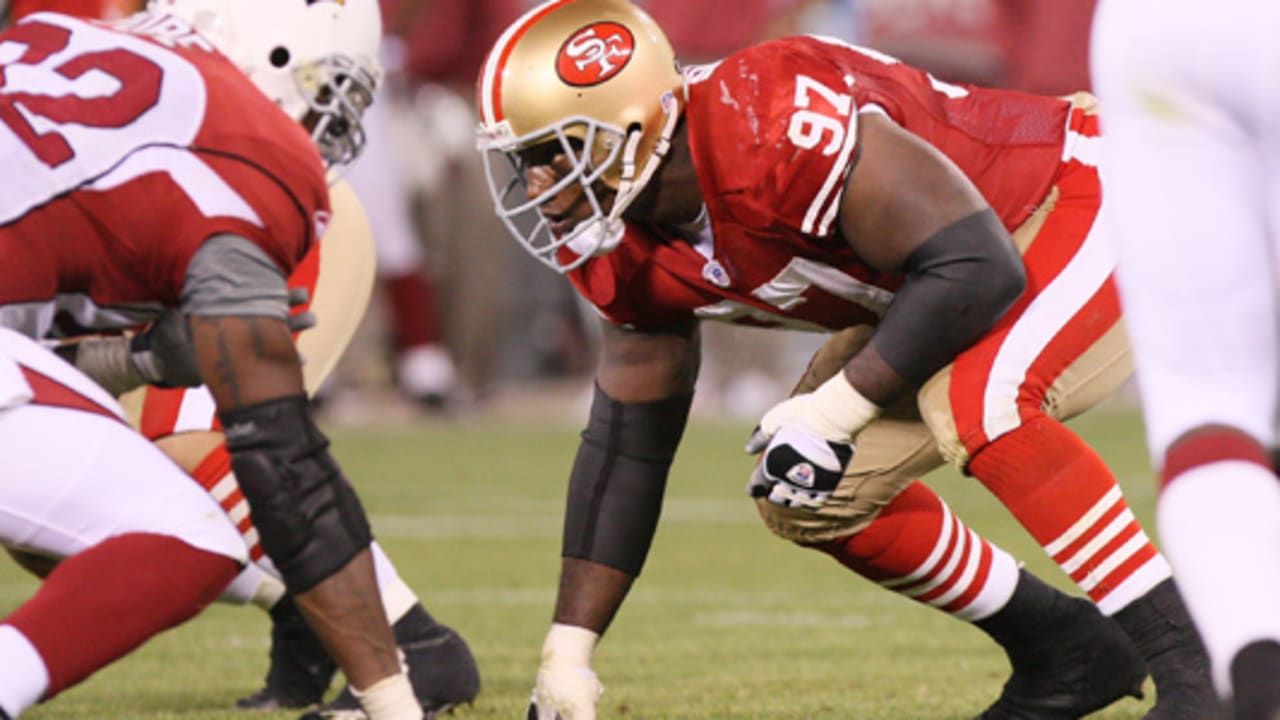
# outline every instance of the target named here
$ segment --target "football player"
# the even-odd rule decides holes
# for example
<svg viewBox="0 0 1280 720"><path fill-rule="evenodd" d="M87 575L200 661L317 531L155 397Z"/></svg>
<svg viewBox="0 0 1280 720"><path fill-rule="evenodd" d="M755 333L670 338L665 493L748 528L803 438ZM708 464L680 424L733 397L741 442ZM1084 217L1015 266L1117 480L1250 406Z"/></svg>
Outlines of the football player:
<svg viewBox="0 0 1280 720"><path fill-rule="evenodd" d="M271 663L264 688L236 704L253 709L300 708L320 702L336 668L284 592L276 570L262 550L245 501L231 471L208 389L163 389L149 385L121 399L133 427L140 428L209 491L240 528L253 560L233 581L221 599L238 604L253 602L271 613L272 621ZM309 394L313 394L338 361L366 307L373 270L371 231L361 204L344 181L335 181L330 190L333 218L324 236L322 261L319 247L313 247L289 279L289 288L305 290L303 297L316 299L309 307L297 307L289 322L295 332L314 322L319 302L325 323L300 338L299 355L308 359L303 376ZM478 669L464 640L450 628L434 621L376 543L371 544L380 591L392 628L405 659L415 691L425 710L435 712L474 698L479 689ZM97 19L117 18L136 3L113 0L31 0L12 7L15 19L43 10ZM19 562L43 578L53 567L51 560L7 547ZM347 687L334 701L314 712L324 715L339 712L358 713L358 704ZM100 379L111 385L115 396L127 388L120 381L142 382L142 378L122 378L118 376ZM93 339L87 344L121 342L117 339ZM327 268L321 283L319 267Z"/></svg>
<svg viewBox="0 0 1280 720"><path fill-rule="evenodd" d="M76 684L161 631L187 620L220 595L247 559L244 545L209 495L190 482L176 464L126 425L120 404L85 375L20 333L0 326L0 453L5 459L0 478L0 544L43 556L64 559L34 596L0 622L0 717L6 720Z"/></svg>
<svg viewBox="0 0 1280 720"><path fill-rule="evenodd" d="M270 612L272 624L271 662L263 689L236 702L240 708L258 710L308 707L321 701L335 673L334 664L285 593L276 568L264 553L246 501L233 473L212 400L205 388L164 388L148 385L121 398L130 421L212 494L241 532L252 563L234 580L222 599L235 603L253 603ZM333 370L364 315L375 278L374 240L360 202L346 182L339 182L330 189L333 217L320 244L311 250L288 280L291 291L304 290L308 301L291 309L290 328L309 327L296 338L303 365L304 385L311 395ZM476 698L480 683L478 669L465 640L451 628L436 621L401 577L375 540L370 546L384 608L424 713L438 713ZM362 718L358 702L347 686L332 702L308 712L306 718Z"/></svg>
<svg viewBox="0 0 1280 720"><path fill-rule="evenodd" d="M1095 19L1092 58L1095 85L1105 103L1104 181L1108 192L1104 214L1116 229L1120 291L1133 344L1150 458L1160 477L1157 519L1164 545L1208 649L1217 690L1234 701L1234 718L1253 720L1280 719L1280 611L1280 484L1276 475L1277 419L1280 408L1280 282L1276 258L1280 248L1280 137L1276 135L1280 50L1272 38L1280 22L1280 8L1273 3L1118 2L1102 1Z"/></svg>
<svg viewBox="0 0 1280 720"><path fill-rule="evenodd" d="M34 14L6 31L0 106L0 141L6 169L0 200L0 246L7 260L0 269L0 323L33 337L115 330L138 325L176 307L188 317L196 364L132 364L147 381L179 385L206 383L214 400L240 487L251 504L263 547L281 573L296 603L332 652L371 718L419 718L423 716L401 662L375 583L368 524L358 500L310 416L299 358L290 335L285 280L320 236L329 218L326 166L351 162L364 142L359 118L377 80L378 9L373 0L276 2L264 5L212 0L169 0L117 30L53 14ZM131 354L101 362L134 361Z"/></svg>
<svg viewBox="0 0 1280 720"><path fill-rule="evenodd" d="M1041 97L949 84L876 52L822 37L791 38L750 47L714 64L680 69L659 27L623 0L551 0L522 16L494 45L478 82L479 142L489 164L497 212L531 254L568 278L605 319L595 398L569 482L559 593L530 708L541 720L593 718L601 687L590 666L593 650L641 570L656 526L669 467L686 421L698 368L698 322L707 320L833 332L791 397L767 412L746 448L762 457L748 485L767 527L784 539L827 553L855 573L976 625L1004 647L1013 675L983 718L1078 717L1135 691L1150 669L1159 697L1147 718L1207 718L1217 714L1203 652L1163 558L1139 526L1105 463L1061 422L1098 402L1130 373L1107 245L1098 226L1097 121L1090 97ZM949 461L989 489L1093 601L1071 598L1045 585L962 523L918 477Z"/></svg>

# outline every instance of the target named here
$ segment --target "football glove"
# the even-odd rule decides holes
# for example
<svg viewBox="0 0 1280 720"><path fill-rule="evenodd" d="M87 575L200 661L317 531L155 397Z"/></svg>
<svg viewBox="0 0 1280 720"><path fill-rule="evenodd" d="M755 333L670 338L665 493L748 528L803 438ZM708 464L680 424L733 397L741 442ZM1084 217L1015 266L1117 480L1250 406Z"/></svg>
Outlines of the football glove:
<svg viewBox="0 0 1280 720"><path fill-rule="evenodd" d="M541 663L526 716L527 720L595 720L597 702L605 690L589 664L599 634L585 628L557 623L553 623L543 647Z"/></svg>
<svg viewBox="0 0 1280 720"><path fill-rule="evenodd" d="M879 415L879 408L860 394L849 384L842 371L812 392L796 395L776 405L765 414L744 448L750 454L764 453L747 484L749 495L786 507L798 507L814 510L826 503L838 486L854 454L853 436Z"/></svg>
<svg viewBox="0 0 1280 720"><path fill-rule="evenodd" d="M133 336L129 345L130 359L138 374L146 383L168 388L197 386L202 384L196 360L188 322L184 313L176 309L167 309L143 331Z"/></svg>
<svg viewBox="0 0 1280 720"><path fill-rule="evenodd" d="M604 690L595 673L590 667L580 665L558 664L548 664L544 662L539 670L527 715L528 720L596 720L596 704Z"/></svg>

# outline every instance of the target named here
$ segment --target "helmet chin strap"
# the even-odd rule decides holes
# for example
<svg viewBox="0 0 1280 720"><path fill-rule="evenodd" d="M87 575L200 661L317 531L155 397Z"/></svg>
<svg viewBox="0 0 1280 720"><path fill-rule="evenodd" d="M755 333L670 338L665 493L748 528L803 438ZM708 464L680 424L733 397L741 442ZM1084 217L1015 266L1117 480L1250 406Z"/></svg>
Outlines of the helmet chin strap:
<svg viewBox="0 0 1280 720"><path fill-rule="evenodd" d="M606 254L616 248L624 234L625 225L622 216L661 165L670 148L670 140L679 118L679 105L674 101L674 97L669 94L662 99L665 112L664 124L653 152L637 178L635 158L643 135L639 130L630 131L626 139L622 155L623 171L613 205L609 213L592 221L575 240L567 244L580 256L575 262L565 267L564 272L583 263L588 257Z"/></svg>
<svg viewBox="0 0 1280 720"><path fill-rule="evenodd" d="M642 169L638 177L635 176L636 165L635 158L642 136L641 131L631 131L627 137L622 159L623 171L612 209L605 220L609 223L620 223L622 215L637 197L661 165L670 149L670 141L679 119L679 105L671 93L667 93L662 100L665 115L663 128L659 136L654 150Z"/></svg>

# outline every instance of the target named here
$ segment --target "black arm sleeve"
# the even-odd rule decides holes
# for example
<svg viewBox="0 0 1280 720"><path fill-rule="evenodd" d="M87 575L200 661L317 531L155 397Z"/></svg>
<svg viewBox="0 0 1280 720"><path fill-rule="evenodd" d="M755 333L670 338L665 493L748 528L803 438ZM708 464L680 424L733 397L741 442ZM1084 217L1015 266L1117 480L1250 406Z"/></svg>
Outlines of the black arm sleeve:
<svg viewBox="0 0 1280 720"><path fill-rule="evenodd" d="M903 378L920 385L988 331L1023 293L1026 283L1025 267L1009 235L992 209L985 209L947 226L930 237L907 258L905 279L871 338L884 360Z"/></svg>
<svg viewBox="0 0 1280 720"><path fill-rule="evenodd" d="M610 398L597 385L588 422L570 478L564 525L562 555L607 565L634 577L640 574L656 529L669 469L687 421L692 394L645 403L620 403Z"/></svg>

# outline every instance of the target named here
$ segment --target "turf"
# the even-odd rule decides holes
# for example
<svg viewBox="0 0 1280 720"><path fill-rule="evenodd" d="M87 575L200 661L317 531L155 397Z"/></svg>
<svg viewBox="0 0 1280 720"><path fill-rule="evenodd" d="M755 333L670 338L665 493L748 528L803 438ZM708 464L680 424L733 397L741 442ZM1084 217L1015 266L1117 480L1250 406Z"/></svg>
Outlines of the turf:
<svg viewBox="0 0 1280 720"><path fill-rule="evenodd" d="M742 490L751 462L740 453L746 426L694 422L673 471L662 523L647 569L597 655L596 666L606 686L600 717L720 720L731 718L845 718L898 720L970 718L997 695L1008 668L1000 651L975 629L862 582L828 559L774 539L760 524ZM423 424L333 432L336 452L360 489L381 543L433 613L465 634L480 662L485 687L475 705L456 712L457 719L522 718L553 600L565 477L576 445L576 419L560 424ZM229 708L233 699L257 689L265 667L268 625L264 612L216 605L193 622L158 638L133 655L24 717L40 720L79 718L210 720L247 717ZM1064 588L1069 582L977 482L946 470L928 479L971 525L1027 562L1032 569ZM1075 426L1115 468L1140 518L1149 529L1154 495L1137 420L1131 413L1099 413ZM0 612L21 602L35 586L12 565L0 564ZM1139 718L1149 704L1127 699L1094 718ZM296 713L253 714L263 720L294 717Z"/></svg>

